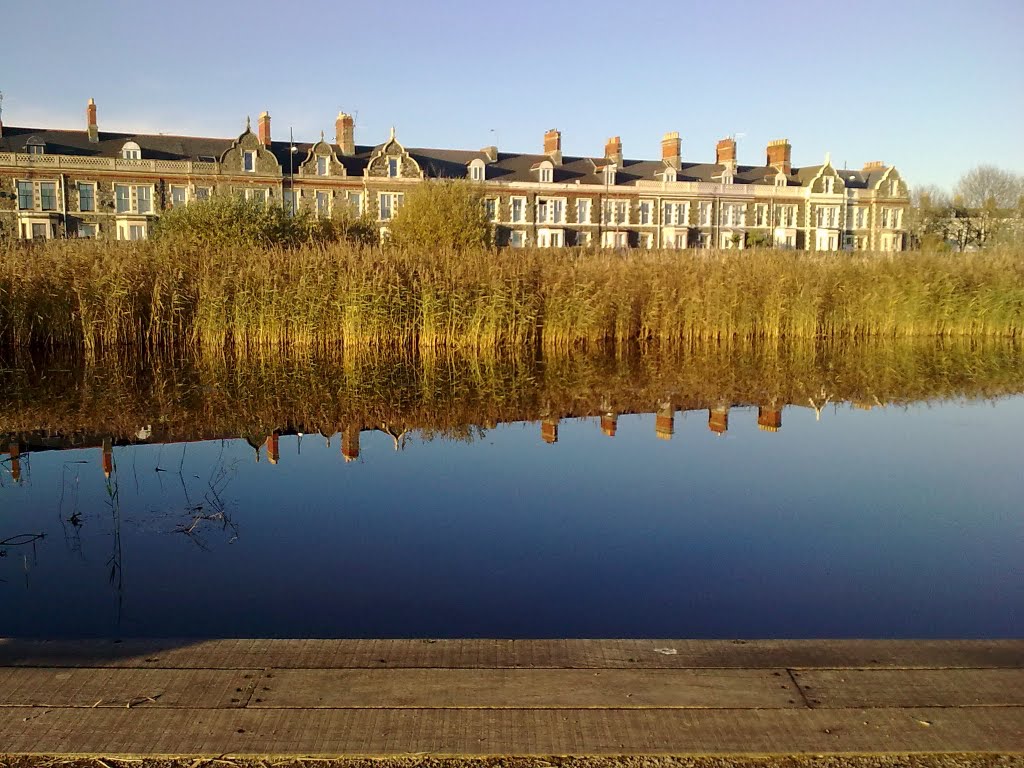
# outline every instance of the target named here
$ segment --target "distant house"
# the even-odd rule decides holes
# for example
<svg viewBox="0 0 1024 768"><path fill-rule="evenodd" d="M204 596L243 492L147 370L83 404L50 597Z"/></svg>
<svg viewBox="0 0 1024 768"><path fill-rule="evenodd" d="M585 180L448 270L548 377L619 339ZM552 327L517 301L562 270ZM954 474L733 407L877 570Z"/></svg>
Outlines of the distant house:
<svg viewBox="0 0 1024 768"><path fill-rule="evenodd" d="M660 160L627 159L618 136L608 139L602 157L563 156L560 131L547 130L538 154L503 152L493 146L477 150L414 148L401 145L394 132L382 144L355 145L353 117L342 112L336 117L334 141L292 142L272 140L270 115L265 112L234 139L100 132L95 103L89 100L84 131L0 126L0 228L21 238L102 237L126 240L146 238L154 221L166 210L214 195L234 194L323 216L333 215L340 207L376 218L383 235L411 185L434 179L464 179L481 185L498 244L506 246L642 248L741 248L754 243L817 251L865 249L900 252L906 245L907 187L896 168L873 161L857 171L839 170L830 163L797 168L791 165L792 146L784 138L767 144L764 165L739 165L735 139L727 138L716 143L714 163L684 161L680 136L673 131L662 138Z"/></svg>

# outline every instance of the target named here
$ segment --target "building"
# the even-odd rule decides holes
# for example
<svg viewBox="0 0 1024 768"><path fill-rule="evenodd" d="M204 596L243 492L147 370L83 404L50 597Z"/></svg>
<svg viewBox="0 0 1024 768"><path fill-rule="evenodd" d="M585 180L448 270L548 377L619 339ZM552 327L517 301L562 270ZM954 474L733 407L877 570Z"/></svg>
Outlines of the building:
<svg viewBox="0 0 1024 768"><path fill-rule="evenodd" d="M168 209L217 194L236 194L322 215L336 214L340 207L376 218L383 235L409 187L426 179L456 178L481 184L499 245L636 247L647 248L741 248L756 244L820 251L863 249L899 252L906 244L907 187L896 168L874 161L855 171L835 168L826 157L823 165L796 168L791 165L792 146L784 139L767 144L763 166L738 165L735 139L718 141L713 163L684 162L679 133L664 134L660 160L627 160L619 137L609 138L601 157L563 156L561 132L549 129L544 135L541 154L508 153L491 146L477 151L407 148L394 135L376 146L355 145L353 117L339 113L333 137L306 144L272 140L270 115L264 112L235 139L100 132L95 101L89 100L83 131L0 126L0 234L21 238L102 237L126 240L146 238L155 219Z"/></svg>

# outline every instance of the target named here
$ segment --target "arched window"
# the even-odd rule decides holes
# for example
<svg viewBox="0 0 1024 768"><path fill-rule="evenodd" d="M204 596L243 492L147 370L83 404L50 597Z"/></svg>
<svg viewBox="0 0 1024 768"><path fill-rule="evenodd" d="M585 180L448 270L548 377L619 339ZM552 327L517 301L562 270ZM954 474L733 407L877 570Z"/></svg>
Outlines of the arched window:
<svg viewBox="0 0 1024 768"><path fill-rule="evenodd" d="M469 178L473 181L481 182L485 180L485 165L480 159L474 159L469 166Z"/></svg>
<svg viewBox="0 0 1024 768"><path fill-rule="evenodd" d="M45 142L34 135L27 140L25 148L27 153L31 155L40 155L45 154Z"/></svg>
<svg viewBox="0 0 1024 768"><path fill-rule="evenodd" d="M122 158L128 160L137 160L141 159L141 149L139 145L133 141L129 141L124 144L121 151Z"/></svg>

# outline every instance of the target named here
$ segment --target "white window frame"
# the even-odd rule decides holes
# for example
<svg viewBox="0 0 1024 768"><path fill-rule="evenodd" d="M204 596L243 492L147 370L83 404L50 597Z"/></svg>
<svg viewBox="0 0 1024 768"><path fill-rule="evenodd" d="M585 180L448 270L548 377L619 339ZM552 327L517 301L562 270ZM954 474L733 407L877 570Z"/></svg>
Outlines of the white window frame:
<svg viewBox="0 0 1024 768"><path fill-rule="evenodd" d="M242 170L246 173L255 173L257 164L257 150L244 150L242 158Z"/></svg>
<svg viewBox="0 0 1024 768"><path fill-rule="evenodd" d="M148 185L137 185L134 187L135 207L139 214L149 214L153 212L153 187ZM146 205L144 210L142 203L144 198Z"/></svg>
<svg viewBox="0 0 1024 768"><path fill-rule="evenodd" d="M243 199L251 201L253 200L264 205L268 204L269 198L269 192L268 188L258 187L256 188L245 188L241 190Z"/></svg>
<svg viewBox="0 0 1024 768"><path fill-rule="evenodd" d="M133 212L132 199L132 189L131 185L123 184L114 184L115 212L118 214L126 214ZM126 193L123 197L119 194L122 190ZM124 205L122 208L122 201Z"/></svg>
<svg viewBox="0 0 1024 768"><path fill-rule="evenodd" d="M213 193L212 187L206 186L194 186L194 199L201 200L209 200Z"/></svg>
<svg viewBox="0 0 1024 768"><path fill-rule="evenodd" d="M522 223L526 221L527 197L516 196L510 198L510 223Z"/></svg>
<svg viewBox="0 0 1024 768"><path fill-rule="evenodd" d="M17 199L18 210L24 211L35 210L35 186L32 180L19 179L15 181L15 192ZM28 190L28 206L22 206L23 198L23 190Z"/></svg>
<svg viewBox="0 0 1024 768"><path fill-rule="evenodd" d="M169 185L169 196L171 207L176 207L179 205L187 205L189 198L187 185ZM175 202L175 194L178 190L181 194L181 198L180 202Z"/></svg>
<svg viewBox="0 0 1024 768"><path fill-rule="evenodd" d="M332 210L332 195L330 191L326 190L316 190L314 195L315 203L315 212L318 217L330 217Z"/></svg>
<svg viewBox="0 0 1024 768"><path fill-rule="evenodd" d="M363 214L364 194L360 191L349 191L346 196L349 207L354 210L356 216L360 216Z"/></svg>
<svg viewBox="0 0 1024 768"><path fill-rule="evenodd" d="M553 183L553 164L549 161L545 161L540 164L538 178L540 183Z"/></svg>
<svg viewBox="0 0 1024 768"><path fill-rule="evenodd" d="M80 182L76 182L76 187L78 194L78 208L79 212L90 213L96 211L97 186L95 182ZM82 190L87 188L91 194L91 207L87 209L82 208Z"/></svg>
<svg viewBox="0 0 1024 768"><path fill-rule="evenodd" d="M330 168L329 157L322 155L318 155L316 158L316 175L320 177L326 177L330 175Z"/></svg>
<svg viewBox="0 0 1024 768"><path fill-rule="evenodd" d="M58 186L56 181L39 181L39 189L40 211L53 212L58 209ZM44 194L44 189L52 191L52 202L51 207L47 207Z"/></svg>
<svg viewBox="0 0 1024 768"><path fill-rule="evenodd" d="M591 219L591 198L578 198L576 202L577 223L582 224L589 224Z"/></svg>
<svg viewBox="0 0 1024 768"><path fill-rule="evenodd" d="M640 226L646 226L654 224L653 213L654 201L649 199L641 199L638 203L638 222Z"/></svg>
<svg viewBox="0 0 1024 768"><path fill-rule="evenodd" d="M401 178L401 158L397 156L389 156L387 159L387 176L390 178Z"/></svg>
<svg viewBox="0 0 1024 768"><path fill-rule="evenodd" d="M141 149L136 142L129 141L124 144L121 151L121 158L127 160L141 160Z"/></svg>
<svg viewBox="0 0 1024 768"><path fill-rule="evenodd" d="M497 222L499 218L498 214L500 202L499 198L491 197L484 198L485 213L489 222Z"/></svg>
<svg viewBox="0 0 1024 768"><path fill-rule="evenodd" d="M526 233L521 230L514 230L510 233L509 246L515 248L520 248L525 247L527 241L526 238Z"/></svg>
<svg viewBox="0 0 1024 768"><path fill-rule="evenodd" d="M78 238L87 239L95 239L99 232L97 224L89 222L79 222L77 226L76 235ZM83 234L83 228L91 229L91 234Z"/></svg>
<svg viewBox="0 0 1024 768"><path fill-rule="evenodd" d="M765 228L770 226L769 211L769 207L767 203L755 203L754 208L754 227Z"/></svg>
<svg viewBox="0 0 1024 768"><path fill-rule="evenodd" d="M400 207L404 197L404 193L390 192L382 192L378 194L378 221L388 221L392 220ZM385 198L388 202L388 216L384 217L385 207L384 209Z"/></svg>
<svg viewBox="0 0 1024 768"><path fill-rule="evenodd" d="M469 168L469 176L472 181L477 182L481 182L485 180L485 166L483 162L478 159L471 161Z"/></svg>
<svg viewBox="0 0 1024 768"><path fill-rule="evenodd" d="M706 227L712 226L713 220L713 214L714 208L713 201L699 201L699 226Z"/></svg>
<svg viewBox="0 0 1024 768"><path fill-rule="evenodd" d="M565 198L539 197L536 199L535 212L535 222L539 224L552 224L559 225L565 223L565 212L566 202Z"/></svg>

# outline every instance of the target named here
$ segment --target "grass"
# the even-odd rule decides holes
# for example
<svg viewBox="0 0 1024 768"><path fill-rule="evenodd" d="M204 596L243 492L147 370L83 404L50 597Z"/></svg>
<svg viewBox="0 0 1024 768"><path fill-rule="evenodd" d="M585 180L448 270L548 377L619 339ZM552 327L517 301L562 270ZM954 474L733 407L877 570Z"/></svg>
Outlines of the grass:
<svg viewBox="0 0 1024 768"><path fill-rule="evenodd" d="M468 249L461 251L383 250L341 242L288 249L223 247L214 253L157 242L129 244L62 241L34 246L12 242L0 245L0 346L23 348L74 348L93 352L117 347L210 349L373 347L418 350L457 349L492 352L506 348L565 349L601 344L653 343L676 347L699 341L789 339L847 339L929 337L1019 337L1024 329L1024 246L970 254L809 254L770 250L631 252Z"/></svg>

